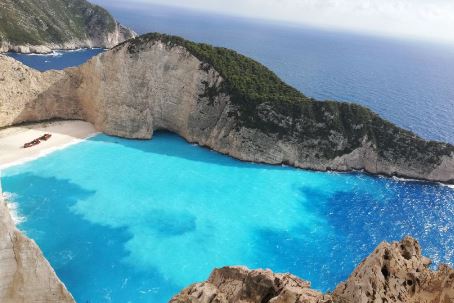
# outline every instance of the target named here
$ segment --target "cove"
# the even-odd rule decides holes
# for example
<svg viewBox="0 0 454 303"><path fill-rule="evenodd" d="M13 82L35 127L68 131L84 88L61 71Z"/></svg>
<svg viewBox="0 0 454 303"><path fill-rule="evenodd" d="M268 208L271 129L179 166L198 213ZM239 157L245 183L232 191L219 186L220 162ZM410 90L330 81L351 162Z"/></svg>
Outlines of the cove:
<svg viewBox="0 0 454 303"><path fill-rule="evenodd" d="M419 240L425 254L436 263L454 264L454 189L436 184L395 180L356 173L347 174L314 172L285 167L246 163L188 143L176 135L158 131L150 141L129 140L100 135L33 161L6 169L2 179L4 191L11 193L23 221L18 227L37 242L61 279L78 302L167 302L170 297L191 283L206 279L213 268L228 265L244 265L254 268L269 268L277 272L290 272L312 282L313 287L322 290L333 289L337 283L348 277L355 266L383 240L395 241L408 234Z"/></svg>

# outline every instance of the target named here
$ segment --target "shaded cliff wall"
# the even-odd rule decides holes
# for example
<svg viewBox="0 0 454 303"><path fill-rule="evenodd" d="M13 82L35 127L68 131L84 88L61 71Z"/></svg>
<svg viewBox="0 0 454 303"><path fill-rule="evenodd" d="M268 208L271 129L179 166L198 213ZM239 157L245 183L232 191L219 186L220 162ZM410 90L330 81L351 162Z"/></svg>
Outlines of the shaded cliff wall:
<svg viewBox="0 0 454 303"><path fill-rule="evenodd" d="M42 121L56 118L67 119L79 119L83 116L78 100L74 98L71 87L74 85L66 72L60 71L51 71L43 73L32 69L9 57L0 54L0 127L5 127L26 122L31 122Z"/></svg>

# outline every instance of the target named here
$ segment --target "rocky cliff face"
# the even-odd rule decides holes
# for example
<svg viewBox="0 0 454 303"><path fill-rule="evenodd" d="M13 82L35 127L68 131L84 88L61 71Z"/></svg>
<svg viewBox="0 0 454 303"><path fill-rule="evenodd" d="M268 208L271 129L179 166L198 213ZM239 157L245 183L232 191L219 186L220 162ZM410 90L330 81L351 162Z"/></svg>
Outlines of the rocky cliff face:
<svg viewBox="0 0 454 303"><path fill-rule="evenodd" d="M408 237L399 242L380 244L374 252L360 264L347 281L339 284L332 294L323 294L310 288L310 284L290 274L275 274L268 270L249 270L243 267L227 267L214 270L206 282L191 285L173 298L170 303L232 303L236 302L249 303L374 303L454 303L454 270L446 266L440 266L439 271L431 271L428 267L430 260L422 256L419 244L416 240Z"/></svg>
<svg viewBox="0 0 454 303"><path fill-rule="evenodd" d="M0 195L0 302L5 303L40 303L44 302L53 303L75 303L71 295L57 277L54 271L42 254L35 242L26 237L15 228L15 225L11 218L7 206Z"/></svg>
<svg viewBox="0 0 454 303"><path fill-rule="evenodd" d="M133 31L121 25L104 9L85 0L62 0L58 1L46 0L2 0L0 4L0 52L41 53L47 53L57 49L70 49L100 47L105 48L111 48L119 43L136 36Z"/></svg>
<svg viewBox="0 0 454 303"><path fill-rule="evenodd" d="M155 129L166 129L177 133L189 141L200 144L242 160L275 164L288 164L298 167L319 170L336 170L340 171L363 170L372 173L454 183L454 146L447 144L427 141L382 119L372 112L358 105L336 102L319 102L308 98L279 80L274 74L258 63L231 51L193 43L177 38L154 34L128 41L94 58L80 67L60 72L37 73L10 61L2 69L3 84L11 82L0 101L0 127L27 121L37 121L50 118L82 118L93 123L98 130L110 134L129 138L150 139ZM26 84L17 86L9 74L37 84L31 92ZM260 95L262 85L264 80L270 92Z"/></svg>

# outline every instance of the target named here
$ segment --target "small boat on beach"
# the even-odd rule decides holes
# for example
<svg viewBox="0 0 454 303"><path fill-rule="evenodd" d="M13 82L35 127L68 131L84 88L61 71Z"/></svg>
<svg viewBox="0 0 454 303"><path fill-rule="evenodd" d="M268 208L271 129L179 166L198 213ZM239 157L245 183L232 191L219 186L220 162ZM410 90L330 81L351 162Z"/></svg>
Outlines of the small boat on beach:
<svg viewBox="0 0 454 303"><path fill-rule="evenodd" d="M40 144L40 140L36 139L30 142L26 143L25 143L23 147L25 148L29 148L34 146Z"/></svg>
<svg viewBox="0 0 454 303"><path fill-rule="evenodd" d="M23 147L24 148L29 148L37 145L41 143L41 140L46 141L53 135L47 133L42 136L29 142L24 144Z"/></svg>
<svg viewBox="0 0 454 303"><path fill-rule="evenodd" d="M45 134L38 139L41 140L47 141L52 135L47 133Z"/></svg>

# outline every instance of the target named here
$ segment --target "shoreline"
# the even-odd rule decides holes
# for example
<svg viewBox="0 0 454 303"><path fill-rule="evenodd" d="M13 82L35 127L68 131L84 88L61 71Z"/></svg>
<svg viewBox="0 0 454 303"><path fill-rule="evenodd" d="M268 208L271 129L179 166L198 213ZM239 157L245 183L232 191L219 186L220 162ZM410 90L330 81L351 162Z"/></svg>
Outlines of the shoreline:
<svg viewBox="0 0 454 303"><path fill-rule="evenodd" d="M25 52L13 50L9 50L4 52L0 52L0 54L4 55L13 54L27 55L34 56L51 56L57 53L61 53L66 52L70 53L71 52L76 52L88 50L104 50L104 51L108 50L108 48L100 47L82 47L78 48L60 48L50 49L50 51L46 52Z"/></svg>
<svg viewBox="0 0 454 303"><path fill-rule="evenodd" d="M55 121L49 121L18 125L0 129L0 171L11 167L29 162L48 155L56 151L64 149L72 145L77 144L101 133L95 130L93 125L88 122L80 120L57 120ZM226 156L234 158L240 161L261 164L266 164L318 172L348 174L351 173L358 173L381 178L386 178L402 182L431 183L450 188L454 190L454 184L397 176L390 176L382 174L375 174L362 170L339 171L335 170L328 170L324 171L301 167L280 163L273 164L261 162L256 162L246 161L221 152L220 153ZM22 147L24 143L31 141L45 134L49 133L53 136L47 141L43 141L38 145L26 149ZM190 144L206 148L212 151L217 152L209 147L185 140Z"/></svg>
<svg viewBox="0 0 454 303"><path fill-rule="evenodd" d="M79 143L89 138L99 134L90 123L78 120L71 120L67 121L59 121L45 122L27 125L18 126L14 126L0 130L0 170L25 163L47 155L51 153L65 148L71 145ZM31 141L45 134L46 133L53 135L48 141L43 141L37 145L26 149L22 147L24 143Z"/></svg>

